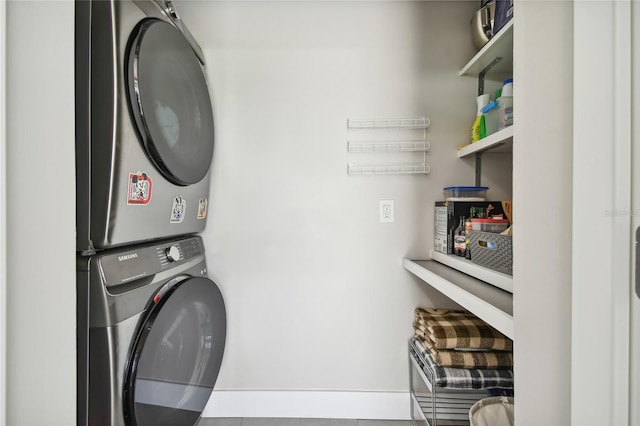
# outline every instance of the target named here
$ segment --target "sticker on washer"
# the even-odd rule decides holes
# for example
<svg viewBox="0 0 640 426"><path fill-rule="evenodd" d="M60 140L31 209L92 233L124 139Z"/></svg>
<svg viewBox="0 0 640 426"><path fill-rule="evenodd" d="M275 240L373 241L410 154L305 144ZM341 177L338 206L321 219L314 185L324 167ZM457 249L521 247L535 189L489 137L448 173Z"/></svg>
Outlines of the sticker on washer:
<svg viewBox="0 0 640 426"><path fill-rule="evenodd" d="M200 200L199 198L197 217L197 219L205 219L207 214L207 210L208 202L206 198L201 198Z"/></svg>
<svg viewBox="0 0 640 426"><path fill-rule="evenodd" d="M186 210L186 200L182 196L178 196L173 199L171 212L170 223L179 223L183 222L185 216Z"/></svg>
<svg viewBox="0 0 640 426"><path fill-rule="evenodd" d="M128 191L127 198L127 205L146 205L151 201L152 193L152 179L145 173L139 171L135 173L129 173Z"/></svg>

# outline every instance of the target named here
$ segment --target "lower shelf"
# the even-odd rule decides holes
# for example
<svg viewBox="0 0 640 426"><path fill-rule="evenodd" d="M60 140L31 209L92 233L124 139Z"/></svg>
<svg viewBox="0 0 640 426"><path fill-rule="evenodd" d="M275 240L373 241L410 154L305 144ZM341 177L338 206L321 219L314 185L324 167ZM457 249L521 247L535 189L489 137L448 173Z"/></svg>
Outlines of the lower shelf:
<svg viewBox="0 0 640 426"><path fill-rule="evenodd" d="M513 295L510 293L476 278L433 260L412 260L404 258L403 263L404 267L423 281L488 323L509 338L514 339L513 306Z"/></svg>

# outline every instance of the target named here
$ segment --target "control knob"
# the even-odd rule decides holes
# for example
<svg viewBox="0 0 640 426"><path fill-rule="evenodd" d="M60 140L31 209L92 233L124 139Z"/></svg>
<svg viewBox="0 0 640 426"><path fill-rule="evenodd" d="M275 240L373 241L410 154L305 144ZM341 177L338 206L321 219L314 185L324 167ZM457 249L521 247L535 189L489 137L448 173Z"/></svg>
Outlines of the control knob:
<svg viewBox="0 0 640 426"><path fill-rule="evenodd" d="M170 262L175 262L180 260L181 258L180 252L177 246L173 245L165 249L165 254L167 258Z"/></svg>

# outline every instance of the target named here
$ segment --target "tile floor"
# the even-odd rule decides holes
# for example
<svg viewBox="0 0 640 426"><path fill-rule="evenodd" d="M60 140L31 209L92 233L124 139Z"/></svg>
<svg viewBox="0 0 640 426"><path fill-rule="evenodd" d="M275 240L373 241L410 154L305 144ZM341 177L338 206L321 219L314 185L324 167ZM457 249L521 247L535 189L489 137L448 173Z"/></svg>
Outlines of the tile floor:
<svg viewBox="0 0 640 426"><path fill-rule="evenodd" d="M318 419L296 418L202 418L197 426L412 426L412 421L381 420L367 420L345 419Z"/></svg>

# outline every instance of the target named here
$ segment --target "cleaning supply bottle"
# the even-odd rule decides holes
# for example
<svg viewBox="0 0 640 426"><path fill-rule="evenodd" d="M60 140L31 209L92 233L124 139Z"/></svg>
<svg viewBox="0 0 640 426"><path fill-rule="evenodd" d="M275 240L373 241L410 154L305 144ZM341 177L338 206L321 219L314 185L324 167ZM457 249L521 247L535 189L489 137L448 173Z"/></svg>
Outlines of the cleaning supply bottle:
<svg viewBox="0 0 640 426"><path fill-rule="evenodd" d="M501 95L498 99L498 113L499 111L498 128L503 129L509 126L513 125L513 78L508 79L504 80L504 84L502 88Z"/></svg>
<svg viewBox="0 0 640 426"><path fill-rule="evenodd" d="M490 94L484 94L477 97L477 114L472 127L471 136L471 143L476 142L481 139L487 136L485 126L484 120L484 116L482 110L490 101Z"/></svg>

